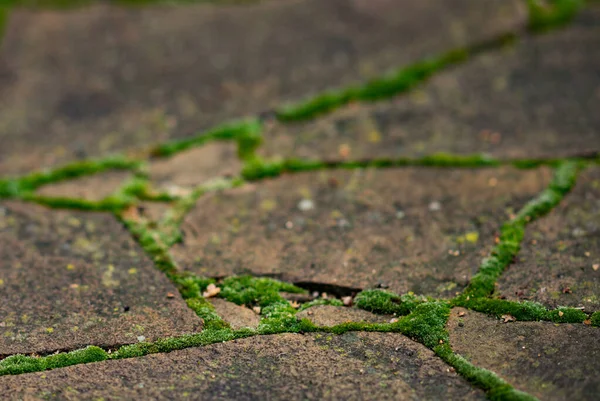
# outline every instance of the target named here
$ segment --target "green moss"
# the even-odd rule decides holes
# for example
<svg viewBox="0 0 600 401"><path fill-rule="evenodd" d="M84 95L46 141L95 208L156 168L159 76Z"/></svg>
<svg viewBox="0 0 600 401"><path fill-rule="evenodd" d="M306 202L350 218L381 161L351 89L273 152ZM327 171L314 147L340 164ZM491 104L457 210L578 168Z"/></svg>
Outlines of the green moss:
<svg viewBox="0 0 600 401"><path fill-rule="evenodd" d="M173 280L174 283L178 288L181 294L184 299L193 298L199 298L206 289L208 285L216 283L216 280L209 278L202 277L198 276L189 275L187 276L182 276L174 277Z"/></svg>
<svg viewBox="0 0 600 401"><path fill-rule="evenodd" d="M291 284L269 278L262 277L242 276L230 276L217 285L222 289L219 296L231 302L241 305L257 305L263 307L282 302L289 304L278 292L283 292L305 294L305 290Z"/></svg>
<svg viewBox="0 0 600 401"><path fill-rule="evenodd" d="M116 213L118 213L129 206L134 202L134 199L115 195L106 198L101 201L91 201L83 199L76 199L60 197L49 197L32 194L22 195L21 199L34 202L40 204L53 208L70 209L90 211L106 211Z"/></svg>
<svg viewBox="0 0 600 401"><path fill-rule="evenodd" d="M411 312L420 304L427 301L426 297L412 295L414 294L397 295L388 291L372 289L373 290L365 290L356 295L353 303L359 308L372 312L382 314L393 314L399 316L408 314Z"/></svg>
<svg viewBox="0 0 600 401"><path fill-rule="evenodd" d="M581 323L587 319L587 315L582 311L574 308L561 307L553 310L549 310L541 304L534 302L527 301L521 302L514 302L505 300L490 298L470 298L463 295L450 302L452 305L464 307L479 312L485 313L499 318L504 315L510 315L519 321L550 321L558 323Z"/></svg>
<svg viewBox="0 0 600 401"><path fill-rule="evenodd" d="M83 176L95 174L112 169L123 170L135 170L140 167L141 162L137 160L133 160L118 156L114 156L108 158L96 160L90 160L72 163L52 170L37 172L30 174L20 178L12 178L0 180L0 198L4 198L19 197L32 192L39 188L40 186Z"/></svg>
<svg viewBox="0 0 600 401"><path fill-rule="evenodd" d="M404 317L394 324L405 335L421 343L431 349L442 343L447 343L449 338L448 332L444 329L450 314L450 307L446 302L432 301L433 302L423 303L416 306L411 314Z"/></svg>
<svg viewBox="0 0 600 401"><path fill-rule="evenodd" d="M537 32L545 31L554 28L567 24L571 21L585 4L585 0L527 0L529 11L529 27L532 31Z"/></svg>
<svg viewBox="0 0 600 401"><path fill-rule="evenodd" d="M591 315L591 323L593 326L600 327L600 311L598 311Z"/></svg>
<svg viewBox="0 0 600 401"><path fill-rule="evenodd" d="M494 291L496 281L505 269L512 261L518 252L525 233L525 227L527 223L547 213L555 207L571 189L575 183L578 172L582 163L574 161L564 161L556 168L553 178L548 188L522 208L514 219L506 223L502 226L498 244L492 249L490 257L484 259L477 274L473 276L469 285L464 292L464 296L475 298L488 296Z"/></svg>
<svg viewBox="0 0 600 401"><path fill-rule="evenodd" d="M532 401L537 399L526 393L517 390L494 373L488 370L473 365L460 355L453 353L449 344L445 343L434 346L434 352L442 359L451 366L462 376L470 382L485 391L490 400L497 400Z"/></svg>
<svg viewBox="0 0 600 401"><path fill-rule="evenodd" d="M241 147L239 152L245 156L250 148L257 146L255 142L260 135L262 126L258 119L250 119L242 121L234 122L221 125L214 128L197 136L180 140L169 142L158 146L151 151L152 155L163 157L170 156L193 147L197 147L212 141L217 141L230 140L235 141L240 140Z"/></svg>
<svg viewBox="0 0 600 401"><path fill-rule="evenodd" d="M73 351L66 353L62 353L41 357L34 357L18 355L8 357L0 361L0 375L13 375L31 372L34 372L63 367L79 364L102 361L108 359L107 352L98 347L90 346L80 350Z"/></svg>

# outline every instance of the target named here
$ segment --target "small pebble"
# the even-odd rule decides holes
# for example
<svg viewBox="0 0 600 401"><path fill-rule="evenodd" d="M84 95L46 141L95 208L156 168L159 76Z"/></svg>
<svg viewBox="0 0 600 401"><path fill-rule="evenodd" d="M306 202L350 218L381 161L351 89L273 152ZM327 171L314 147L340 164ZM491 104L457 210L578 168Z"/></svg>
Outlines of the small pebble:
<svg viewBox="0 0 600 401"><path fill-rule="evenodd" d="M302 211L308 211L314 209L314 203L312 200L308 199L304 199L300 201L298 205L298 209Z"/></svg>
<svg viewBox="0 0 600 401"><path fill-rule="evenodd" d="M146 340L145 336L138 336L137 339L139 342L142 342Z"/></svg>
<svg viewBox="0 0 600 401"><path fill-rule="evenodd" d="M429 204L429 210L432 211L437 211L441 210L441 203L437 201L434 201Z"/></svg>

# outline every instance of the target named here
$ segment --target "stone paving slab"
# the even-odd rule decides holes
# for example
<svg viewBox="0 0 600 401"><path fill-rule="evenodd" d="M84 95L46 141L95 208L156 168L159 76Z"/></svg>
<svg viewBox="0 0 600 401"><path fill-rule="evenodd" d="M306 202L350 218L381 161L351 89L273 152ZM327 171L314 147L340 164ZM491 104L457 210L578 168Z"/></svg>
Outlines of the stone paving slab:
<svg viewBox="0 0 600 401"><path fill-rule="evenodd" d="M600 329L582 324L555 324L548 322L521 322L503 323L499 320L471 311L454 308L447 326L450 333L450 343L454 351L464 356L475 365L492 370L516 387L544 400L594 400L600 392ZM459 317L462 311L465 316Z"/></svg>
<svg viewBox="0 0 600 401"><path fill-rule="evenodd" d="M218 298L214 298L209 301L214 307L216 313L235 330L247 327L255 329L258 327L260 320L260 316L251 309Z"/></svg>
<svg viewBox="0 0 600 401"><path fill-rule="evenodd" d="M220 399L249 400L259 399L350 400L437 400L441 399L480 400L486 399L481 391L475 390L424 347L398 334L366 333L349 333L341 336L303 335L288 334L245 339L198 348L138 358L81 365L47 372L0 378L0 389L5 399L44 399L56 397L67 400L82 399L197 399L207 400Z"/></svg>
<svg viewBox="0 0 600 401"><path fill-rule="evenodd" d="M233 142L215 142L185 151L166 159L156 159L150 163L150 179L155 188L177 196L187 192L192 188L217 178L236 176L240 174L242 167L242 163L237 154L237 144Z"/></svg>
<svg viewBox="0 0 600 401"><path fill-rule="evenodd" d="M219 277L236 274L270 275L294 282L315 282L355 288L366 288L382 285L400 293L412 292L437 296L453 296L465 286L493 245L500 226L516 211L547 186L550 175L549 169L519 170L507 168L481 170L420 168L327 171L289 175L201 197L183 222L183 242L174 246L171 252L182 269L201 275Z"/></svg>
<svg viewBox="0 0 600 401"><path fill-rule="evenodd" d="M110 214L54 211L35 205L4 201L0 205L0 291L2 298L0 305L0 356L18 353L48 353L57 350L70 350L92 345L110 347L137 342L143 337L148 340L200 331L203 323L185 304L175 288L154 266L125 230Z"/></svg>
<svg viewBox="0 0 600 401"><path fill-rule="evenodd" d="M526 24L525 3L519 0L425 0L417 2L410 0L292 0L268 2L242 7L217 7L209 5L165 6L126 8L102 5L67 12L16 10L11 13L0 51L0 139L4 145L0 150L0 175L17 174L82 158L135 147L145 147L156 141L193 135L208 127L250 114L262 112L288 101L296 101L330 88L348 85L450 49L490 38Z"/></svg>
<svg viewBox="0 0 600 401"><path fill-rule="evenodd" d="M302 319L306 318L316 325L319 326L334 326L349 322L387 323L391 320L391 316L383 315L377 315L360 309L329 305L318 305L307 309L296 314L297 317Z"/></svg>
<svg viewBox="0 0 600 401"><path fill-rule="evenodd" d="M553 308L563 306L585 307L585 312L600 311L600 167L592 167L580 176L573 192L566 197L561 204L546 217L537 221L527 228L525 240L516 263L509 266L499 281L497 289L500 295L512 300L534 300Z"/></svg>
<svg viewBox="0 0 600 401"><path fill-rule="evenodd" d="M486 153L501 158L559 157L600 153L600 115L595 111L600 109L600 77L597 72L600 62L600 8L591 8L582 13L573 24L563 30L528 38L507 49L487 53L449 71L440 73L420 89L387 101L370 104L352 104L323 118L291 125L274 123L269 126L264 147L259 152L266 157L329 159L357 159L381 157L417 157L443 152L458 154Z"/></svg>

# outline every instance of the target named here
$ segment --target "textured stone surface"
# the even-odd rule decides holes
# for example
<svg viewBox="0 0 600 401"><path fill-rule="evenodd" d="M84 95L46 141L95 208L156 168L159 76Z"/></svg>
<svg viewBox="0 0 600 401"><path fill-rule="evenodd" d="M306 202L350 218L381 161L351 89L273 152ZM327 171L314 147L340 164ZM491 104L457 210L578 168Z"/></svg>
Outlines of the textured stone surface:
<svg viewBox="0 0 600 401"><path fill-rule="evenodd" d="M299 100L330 88L348 85L446 50L489 38L524 24L526 17L524 2L517 0L365 0L293 0L268 2L241 7L215 7L210 5L128 8L99 5L70 12L17 10L11 13L0 53L0 142L0 175L15 174L80 158L133 147L146 146L155 141L193 135L210 126L235 118L264 111L287 101Z"/></svg>
<svg viewBox="0 0 600 401"><path fill-rule="evenodd" d="M242 165L237 155L237 145L233 142L215 142L177 154L169 159L157 159L150 164L150 178L155 188L176 194L183 188L195 187L215 178L239 175Z"/></svg>
<svg viewBox="0 0 600 401"><path fill-rule="evenodd" d="M105 172L70 180L63 181L43 186L36 191L37 195L48 197L56 197L65 198L84 199L92 201L101 201L116 192L131 176L129 172Z"/></svg>
<svg viewBox="0 0 600 401"><path fill-rule="evenodd" d="M357 288L367 288L381 283L400 293L411 291L439 296L452 296L464 287L494 242L497 231L512 211L516 211L545 187L549 179L549 169L517 170L509 168L473 170L466 169L404 168L406 169L329 171L289 175L201 197L183 222L184 242L172 248L172 254L183 269L203 275L216 276L248 273L273 275L289 281L315 282Z"/></svg>
<svg viewBox="0 0 600 401"><path fill-rule="evenodd" d="M494 371L517 388L530 393L543 400L592 400L600 393L600 329L580 324L562 324L558 325L548 322L519 322L505 323L478 313L456 308L452 311L448 326L450 333L450 343L454 351L464 356L474 364ZM459 312L465 312L464 317L458 317Z"/></svg>
<svg viewBox="0 0 600 401"><path fill-rule="evenodd" d="M348 322L388 323L390 319L390 317L383 315L378 315L362 310L353 308L328 305L320 305L312 307L300 312L295 315L299 318L306 318L313 322L316 326L333 326Z"/></svg>
<svg viewBox="0 0 600 401"><path fill-rule="evenodd" d="M592 9L581 14L572 26L549 34L530 37L504 50L493 51L477 57L458 67L441 73L414 92L386 101L370 104L351 105L323 118L305 123L290 125L273 124L267 132L264 148L260 151L263 156L341 159L357 159L379 157L417 157L442 152L460 154L485 153L502 158L556 157L591 154L600 152L600 102L600 77L597 72L600 62L600 8Z"/></svg>
<svg viewBox="0 0 600 401"><path fill-rule="evenodd" d="M119 397L126 399L224 399L247 400L253 399L360 400L393 400L486 399L481 391L474 390L424 347L398 334L366 333L349 333L341 336L297 335L292 334L258 337L146 357L76 366L58 370L12 377L0 377L0 388L4 397L11 399L33 399L57 397L63 399L111 399Z"/></svg>
<svg viewBox="0 0 600 401"><path fill-rule="evenodd" d="M586 311L600 310L600 167L592 167L580 176L572 193L566 196L562 203L547 216L535 222L527 228L525 240L516 263L509 266L499 281L498 290L500 294L512 300L522 300L527 299L539 302L553 308L560 306L584 306Z"/></svg>
<svg viewBox="0 0 600 401"><path fill-rule="evenodd" d="M231 328L235 330L246 327L257 328L261 318L251 309L241 306L235 304L222 299L214 298L209 301L214 307L217 314L225 321L229 324Z"/></svg>
<svg viewBox="0 0 600 401"><path fill-rule="evenodd" d="M55 211L29 204L2 202L0 206L0 290L2 301L0 305L0 355L19 353L46 353L58 350L81 348L88 345L113 346L138 342L142 335L146 340L201 331L202 322L185 304L174 287L152 264L119 223L109 214Z"/></svg>

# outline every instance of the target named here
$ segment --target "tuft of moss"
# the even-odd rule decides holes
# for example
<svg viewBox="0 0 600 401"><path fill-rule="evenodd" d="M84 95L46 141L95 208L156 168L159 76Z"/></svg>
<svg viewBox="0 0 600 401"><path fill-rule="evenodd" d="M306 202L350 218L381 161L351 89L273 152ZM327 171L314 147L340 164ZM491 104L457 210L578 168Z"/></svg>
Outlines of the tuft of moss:
<svg viewBox="0 0 600 401"><path fill-rule="evenodd" d="M598 312L593 313L591 317L591 322L592 326L600 327L600 311L596 311Z"/></svg>
<svg viewBox="0 0 600 401"><path fill-rule="evenodd" d="M562 26L568 23L572 20L585 4L585 0L527 0L529 12L529 29L534 32L543 32L558 27Z"/></svg>
<svg viewBox="0 0 600 401"><path fill-rule="evenodd" d="M8 357L0 361L0 375L13 375L32 372L36 372L79 364L102 361L108 359L108 353L97 346L89 346L85 348L65 353L60 353L42 357L35 357L20 355L16 355Z"/></svg>
<svg viewBox="0 0 600 401"><path fill-rule="evenodd" d="M374 313L383 314L393 314L399 316L409 314L419 305L428 300L424 297L412 294L398 295L385 290L371 289L365 290L355 296L354 303L357 307Z"/></svg>
<svg viewBox="0 0 600 401"><path fill-rule="evenodd" d="M190 298L186 300L187 305L204 321L204 330L217 330L230 328L229 324L224 321L216 312L212 304L203 298L199 297L200 298Z"/></svg>
<svg viewBox="0 0 600 401"><path fill-rule="evenodd" d="M431 301L433 302L424 303L417 305L411 314L404 317L394 324L403 334L421 343L430 349L434 349L437 345L448 342L449 336L445 328L448 319L450 314L450 306L447 302Z"/></svg>
<svg viewBox="0 0 600 401"><path fill-rule="evenodd" d="M217 285L221 288L219 296L231 302L241 305L256 305L264 307L284 301L289 305L289 302L282 297L278 292L283 292L303 294L307 291L292 284L264 277L242 276L232 276L225 279Z"/></svg>
<svg viewBox="0 0 600 401"><path fill-rule="evenodd" d="M300 312L315 306L323 305L342 306L343 306L343 302L342 301L338 299L333 298L331 299L317 299L304 303L299 307L298 312Z"/></svg>
<svg viewBox="0 0 600 401"><path fill-rule="evenodd" d="M232 122L220 125L208 131L196 136L166 143L157 146L151 152L152 156L163 157L170 156L193 147L197 147L212 141L222 141L226 140L235 141L239 140L241 145L240 153L244 155L258 145L256 142L260 136L262 125L260 121L256 118Z"/></svg>

